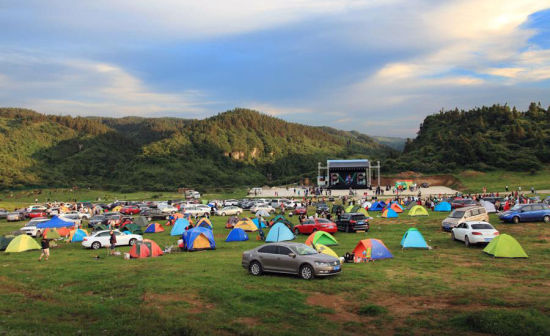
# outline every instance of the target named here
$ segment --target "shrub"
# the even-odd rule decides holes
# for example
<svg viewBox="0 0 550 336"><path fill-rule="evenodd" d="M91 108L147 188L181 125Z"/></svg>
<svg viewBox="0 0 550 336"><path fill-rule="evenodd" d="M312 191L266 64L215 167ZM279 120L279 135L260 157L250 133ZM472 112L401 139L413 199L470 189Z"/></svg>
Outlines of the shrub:
<svg viewBox="0 0 550 336"><path fill-rule="evenodd" d="M505 336L512 336L545 335L549 335L550 325L550 318L536 310L497 310L491 309L482 311L470 312L459 315L451 320L455 325L469 328L473 331Z"/></svg>
<svg viewBox="0 0 550 336"><path fill-rule="evenodd" d="M376 316L384 314L386 314L388 310L384 307L373 304L368 304L370 305L365 305L360 307L358 311L359 316L360 315L371 316Z"/></svg>

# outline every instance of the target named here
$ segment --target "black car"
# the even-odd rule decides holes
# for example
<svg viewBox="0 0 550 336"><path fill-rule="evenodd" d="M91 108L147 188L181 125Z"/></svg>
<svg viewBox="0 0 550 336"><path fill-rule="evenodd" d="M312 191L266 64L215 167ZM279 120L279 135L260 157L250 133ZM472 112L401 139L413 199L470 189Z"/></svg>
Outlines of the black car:
<svg viewBox="0 0 550 336"><path fill-rule="evenodd" d="M495 204L497 201L502 203L503 201L504 203L504 198L502 197L483 197L482 200L485 201Z"/></svg>
<svg viewBox="0 0 550 336"><path fill-rule="evenodd" d="M319 214L326 212L326 213L330 212L330 210L329 206L325 203L317 203L316 206L316 212Z"/></svg>
<svg viewBox="0 0 550 336"><path fill-rule="evenodd" d="M360 213L343 213L340 217L336 222L338 231L351 232L356 232L357 230L361 230L368 231L369 227L368 218L364 214Z"/></svg>
<svg viewBox="0 0 550 336"><path fill-rule="evenodd" d="M93 228L97 225L100 224L106 224L107 220L107 217L104 215L95 215L90 219L88 223L88 227Z"/></svg>

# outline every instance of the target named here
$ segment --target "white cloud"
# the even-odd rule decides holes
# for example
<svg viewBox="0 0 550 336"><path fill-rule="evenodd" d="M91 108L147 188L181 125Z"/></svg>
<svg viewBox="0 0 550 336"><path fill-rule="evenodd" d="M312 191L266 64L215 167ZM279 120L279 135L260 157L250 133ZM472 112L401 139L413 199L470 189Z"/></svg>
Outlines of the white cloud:
<svg viewBox="0 0 550 336"><path fill-rule="evenodd" d="M274 116L294 115L301 114L305 114L312 113L312 110L308 108L294 107L282 106L278 106L271 104L267 103L249 102L250 103L245 103L241 106L248 108Z"/></svg>

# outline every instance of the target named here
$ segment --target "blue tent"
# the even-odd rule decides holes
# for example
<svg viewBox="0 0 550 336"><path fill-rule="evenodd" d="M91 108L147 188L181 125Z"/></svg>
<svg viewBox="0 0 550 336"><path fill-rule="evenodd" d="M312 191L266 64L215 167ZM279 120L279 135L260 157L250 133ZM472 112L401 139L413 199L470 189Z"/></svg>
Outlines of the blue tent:
<svg viewBox="0 0 550 336"><path fill-rule="evenodd" d="M260 219L256 217L257 218L252 219L252 222L255 224L258 229L262 228L266 228L265 221L262 220L260 223Z"/></svg>
<svg viewBox="0 0 550 336"><path fill-rule="evenodd" d="M71 240L71 242L82 242L84 237L88 237L87 236L86 232L80 229L79 229L75 231Z"/></svg>
<svg viewBox="0 0 550 336"><path fill-rule="evenodd" d="M37 224L37 228L41 229L46 228L53 228L70 227L75 225L75 223L70 221L65 221L61 219L57 216L54 216L48 221Z"/></svg>
<svg viewBox="0 0 550 336"><path fill-rule="evenodd" d="M384 210L381 217L386 218L397 218L398 216L398 215L393 209L389 208Z"/></svg>
<svg viewBox="0 0 550 336"><path fill-rule="evenodd" d="M439 203L435 206L434 211L444 212L448 212L451 211L451 204L447 202L444 201Z"/></svg>
<svg viewBox="0 0 550 336"><path fill-rule="evenodd" d="M186 219L184 218L181 218L177 219L170 233L170 235L174 236L178 236L183 234L188 226L190 226L190 222Z"/></svg>
<svg viewBox="0 0 550 336"><path fill-rule="evenodd" d="M377 202L376 202L369 207L368 211L382 211L385 207L386 206L385 202L381 201Z"/></svg>
<svg viewBox="0 0 550 336"><path fill-rule="evenodd" d="M357 260L365 261L383 259L393 258L394 257L382 241L378 239L366 239L360 241L355 248L353 252Z"/></svg>
<svg viewBox="0 0 550 336"><path fill-rule="evenodd" d="M231 230L225 241L227 242L240 241L245 241L249 240L249 238L245 231L243 229L239 228L235 228Z"/></svg>
<svg viewBox="0 0 550 336"><path fill-rule="evenodd" d="M422 235L418 229L414 228L409 228L405 233L402 239L400 245L401 243L402 248L417 248L428 249L428 246Z"/></svg>
<svg viewBox="0 0 550 336"><path fill-rule="evenodd" d="M295 237L293 233L290 230L285 224L279 222L273 225L268 234L265 241L268 242L275 242L293 240Z"/></svg>
<svg viewBox="0 0 550 336"><path fill-rule="evenodd" d="M201 227L196 227L186 231L182 235L183 243L183 249L189 251L205 250L210 249L215 249L215 243L213 234L212 230Z"/></svg>

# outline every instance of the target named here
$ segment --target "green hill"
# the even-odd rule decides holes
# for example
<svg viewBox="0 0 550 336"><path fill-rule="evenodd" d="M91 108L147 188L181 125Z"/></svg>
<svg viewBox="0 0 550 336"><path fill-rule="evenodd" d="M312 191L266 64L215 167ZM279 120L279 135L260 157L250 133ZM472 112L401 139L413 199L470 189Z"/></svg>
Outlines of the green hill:
<svg viewBox="0 0 550 336"><path fill-rule="evenodd" d="M29 110L3 107L0 111L0 136L3 144L0 148L0 188L10 188L28 186L86 186L130 190L171 190L181 186L196 187L227 187L295 182L302 177L315 177L317 162L330 158L347 158L364 157L379 159L396 156L397 152L360 133L341 131L324 127L314 127L291 123L246 109L236 109L202 120L192 120L172 118L91 118L45 115Z"/></svg>

